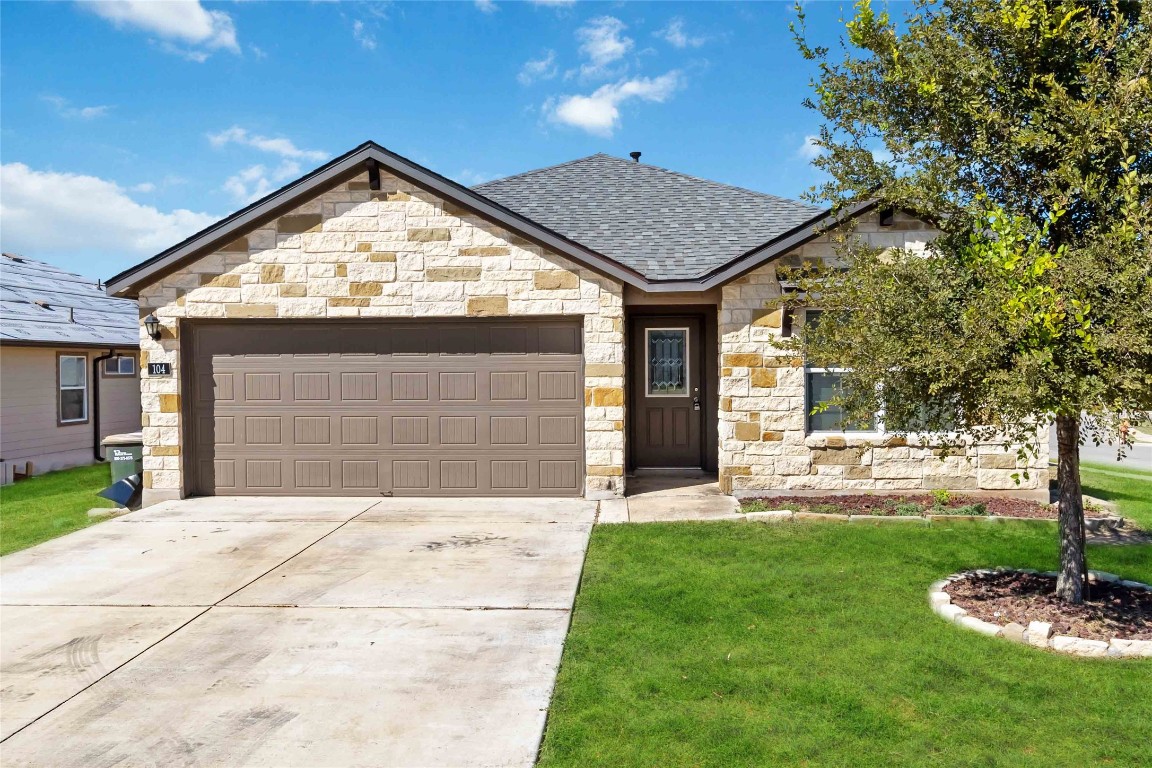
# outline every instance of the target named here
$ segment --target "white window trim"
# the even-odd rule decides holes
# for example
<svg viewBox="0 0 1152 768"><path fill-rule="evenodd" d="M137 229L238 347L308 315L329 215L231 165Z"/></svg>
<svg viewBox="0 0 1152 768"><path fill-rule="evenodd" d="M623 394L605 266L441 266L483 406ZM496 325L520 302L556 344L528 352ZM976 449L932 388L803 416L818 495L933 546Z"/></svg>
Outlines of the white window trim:
<svg viewBox="0 0 1152 768"><path fill-rule="evenodd" d="M137 375L136 359L134 355L117 355L117 356L103 360L102 373L106 377L114 378L117 377L131 377ZM131 370L128 372L119 371L113 372L108 371L108 363L114 360L119 361L126 359L131 361Z"/></svg>
<svg viewBox="0 0 1152 768"><path fill-rule="evenodd" d="M691 368L690 361L690 333L688 327L650 327L645 329L644 367L645 371L645 397L691 397L691 389L690 372ZM650 364L649 355L651 351L650 336L653 331L678 331L684 333L684 394L678 394L663 393L663 394L652 393L650 383Z"/></svg>
<svg viewBox="0 0 1152 768"><path fill-rule="evenodd" d="M86 355L60 355L57 359L58 363L57 382L58 386L57 399L57 406L60 411L59 416L59 424L80 424L88 421L88 364L88 359ZM62 407L60 396L62 392L79 390L83 392L82 403L82 414L81 418L63 419ZM63 385L63 364L65 360L82 360L81 369L83 376L83 384L79 386Z"/></svg>

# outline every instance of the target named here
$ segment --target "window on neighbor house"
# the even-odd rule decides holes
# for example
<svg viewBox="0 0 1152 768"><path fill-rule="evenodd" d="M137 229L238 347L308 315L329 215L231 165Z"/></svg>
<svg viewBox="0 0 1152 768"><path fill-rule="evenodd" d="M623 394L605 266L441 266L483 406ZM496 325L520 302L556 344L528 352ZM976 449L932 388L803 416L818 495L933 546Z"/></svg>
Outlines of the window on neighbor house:
<svg viewBox="0 0 1152 768"><path fill-rule="evenodd" d="M87 356L61 355L58 358L58 408L59 424L85 423L88 418L88 407Z"/></svg>
<svg viewBox="0 0 1152 768"><path fill-rule="evenodd" d="M868 432L877 431L878 421L875 415L866 423L845 423L843 411L839 406L829 406L822 410L814 411L821 404L831 401L842 391L844 375L848 369L835 367L814 367L805 365L806 415L807 432ZM804 309L803 314L803 323L806 328L817 324L822 311L814 309Z"/></svg>
<svg viewBox="0 0 1152 768"><path fill-rule="evenodd" d="M123 376L134 376L136 372L136 361L134 356L117 356L104 360L103 374L108 377Z"/></svg>

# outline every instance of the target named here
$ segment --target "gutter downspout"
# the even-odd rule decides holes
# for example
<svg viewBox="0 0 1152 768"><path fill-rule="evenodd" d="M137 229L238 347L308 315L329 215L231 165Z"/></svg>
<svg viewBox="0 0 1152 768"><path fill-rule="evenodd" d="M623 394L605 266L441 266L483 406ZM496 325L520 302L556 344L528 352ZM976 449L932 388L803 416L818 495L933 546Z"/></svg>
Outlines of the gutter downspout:
<svg viewBox="0 0 1152 768"><path fill-rule="evenodd" d="M109 349L108 353L94 358L92 362L92 412L93 440L92 445L94 458L98 461L106 461L101 452L100 423L100 384L99 367L103 361L117 356L115 349Z"/></svg>

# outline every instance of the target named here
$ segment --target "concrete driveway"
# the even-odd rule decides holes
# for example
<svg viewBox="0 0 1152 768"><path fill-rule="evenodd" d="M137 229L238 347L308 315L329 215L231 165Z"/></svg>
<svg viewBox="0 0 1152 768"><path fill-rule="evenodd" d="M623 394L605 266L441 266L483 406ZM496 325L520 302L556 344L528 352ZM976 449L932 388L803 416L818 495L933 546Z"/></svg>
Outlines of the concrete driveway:
<svg viewBox="0 0 1152 768"><path fill-rule="evenodd" d="M578 500L424 500L211 498L161 504L3 558L0 571L0 750L5 766L112 765L213 766L531 766L538 747L597 503Z"/></svg>

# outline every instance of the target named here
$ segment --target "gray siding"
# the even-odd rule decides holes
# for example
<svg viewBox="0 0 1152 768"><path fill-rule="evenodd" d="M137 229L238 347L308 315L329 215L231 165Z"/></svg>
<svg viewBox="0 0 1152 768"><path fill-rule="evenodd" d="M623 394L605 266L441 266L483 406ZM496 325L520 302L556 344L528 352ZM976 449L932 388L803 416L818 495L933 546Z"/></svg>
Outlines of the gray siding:
<svg viewBox="0 0 1152 768"><path fill-rule="evenodd" d="M91 448L93 424L91 361L104 351L61 348L4 346L0 351L0 458L6 463L33 461L37 473L89 463L93 461ZM57 421L57 383L56 362L58 353L85 355L89 361L89 419L87 423L58 426ZM101 436L139 430L141 426L138 376L121 378L102 378L101 383Z"/></svg>

